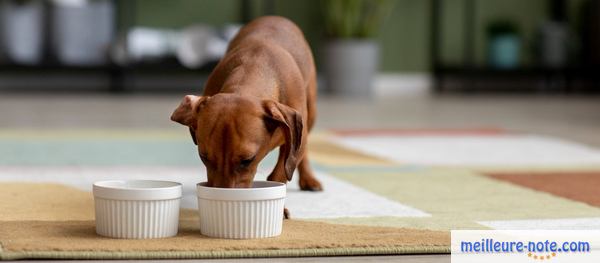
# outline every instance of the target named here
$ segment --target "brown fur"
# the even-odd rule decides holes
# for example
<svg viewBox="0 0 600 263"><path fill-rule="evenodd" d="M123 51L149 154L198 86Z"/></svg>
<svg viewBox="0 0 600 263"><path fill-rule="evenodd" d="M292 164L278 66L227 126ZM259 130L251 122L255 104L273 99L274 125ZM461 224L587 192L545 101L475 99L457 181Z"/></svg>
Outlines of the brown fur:
<svg viewBox="0 0 600 263"><path fill-rule="evenodd" d="M207 169L209 185L215 187L250 187L258 164L273 148L280 147L278 162L267 180L283 182L290 180L295 169L299 168L299 181L301 189L315 191L322 190L321 184L314 177L306 155L306 141L308 133L314 125L316 113L316 70L310 49L300 29L293 22L281 17L270 16L259 18L244 26L230 44L227 52L211 74L205 86L203 96L186 95L181 105L173 112L171 119L189 127L200 156Z"/></svg>

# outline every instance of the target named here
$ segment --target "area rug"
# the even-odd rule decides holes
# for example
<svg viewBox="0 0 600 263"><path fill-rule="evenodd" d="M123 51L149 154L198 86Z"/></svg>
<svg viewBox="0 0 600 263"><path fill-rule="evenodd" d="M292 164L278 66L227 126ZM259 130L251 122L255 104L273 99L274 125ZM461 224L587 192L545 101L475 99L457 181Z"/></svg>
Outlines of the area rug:
<svg viewBox="0 0 600 263"><path fill-rule="evenodd" d="M349 226L299 220L285 220L283 233L280 237L252 240L230 240L210 238L201 235L198 228L198 219L194 210L186 209L181 211L179 232L177 236L172 238L143 240L131 240L104 238L96 235L93 217L93 200L88 193L67 186L48 183L1 183L0 188L1 210L11 212L0 215L0 241L2 245L1 258L6 260L27 258L98 259L111 259L202 258L257 257L288 256L361 255L376 254L419 253L432 253L445 251L449 237L445 232L398 228Z"/></svg>
<svg viewBox="0 0 600 263"><path fill-rule="evenodd" d="M335 130L314 132L309 139L309 155L317 176L324 185L324 191L317 193L298 191L297 176L288 185L286 204L293 218L285 221L282 237L257 240L229 240L213 239L199 235L194 185L207 177L186 130L0 130L0 258L125 259L214 258L431 253L449 253L450 229L600 229L600 210L596 188L600 174L600 150L561 139L531 134L516 133L495 128L462 129ZM118 240L99 237L95 235L91 183L108 179L155 179L180 181L184 186L179 236L173 238L149 240ZM263 180L275 163L276 153L272 153L261 164L257 178Z"/></svg>

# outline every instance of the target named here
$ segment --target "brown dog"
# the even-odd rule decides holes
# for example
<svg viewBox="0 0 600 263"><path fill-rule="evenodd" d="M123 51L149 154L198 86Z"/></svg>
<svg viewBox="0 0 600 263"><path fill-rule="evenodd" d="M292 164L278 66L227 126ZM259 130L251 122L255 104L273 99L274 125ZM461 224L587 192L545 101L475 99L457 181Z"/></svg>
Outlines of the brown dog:
<svg viewBox="0 0 600 263"><path fill-rule="evenodd" d="M187 95L171 116L171 120L189 126L192 138L197 145L200 158L207 168L208 186L229 188L234 187L250 187L259 162L274 148L280 147L278 162L267 180L285 182L291 179L295 168L299 168L299 182L301 190L318 191L322 189L321 185L312 173L306 153L306 141L308 133L314 125L316 110L316 70L310 49L301 31L293 22L281 17L270 16L257 19L244 26L230 44L226 53L209 77L205 86L203 96Z"/></svg>

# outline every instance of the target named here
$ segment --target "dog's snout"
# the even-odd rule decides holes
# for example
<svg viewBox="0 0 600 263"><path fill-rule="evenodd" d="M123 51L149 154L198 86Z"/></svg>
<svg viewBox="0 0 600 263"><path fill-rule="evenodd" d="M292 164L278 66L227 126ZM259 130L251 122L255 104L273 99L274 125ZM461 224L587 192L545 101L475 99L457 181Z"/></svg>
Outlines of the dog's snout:
<svg viewBox="0 0 600 263"><path fill-rule="evenodd" d="M245 182L238 182L231 180L232 181L226 180L221 180L223 181L218 181L214 182L211 184L209 183L210 188L211 187L222 188L249 188L251 187L251 183Z"/></svg>
<svg viewBox="0 0 600 263"><path fill-rule="evenodd" d="M246 180L244 176L238 176L240 175L232 176L228 176L220 174L209 173L208 180L208 187L227 188L250 188L252 185L252 180Z"/></svg>
<svg viewBox="0 0 600 263"><path fill-rule="evenodd" d="M212 187L223 188L235 188L236 184L234 181L219 181Z"/></svg>

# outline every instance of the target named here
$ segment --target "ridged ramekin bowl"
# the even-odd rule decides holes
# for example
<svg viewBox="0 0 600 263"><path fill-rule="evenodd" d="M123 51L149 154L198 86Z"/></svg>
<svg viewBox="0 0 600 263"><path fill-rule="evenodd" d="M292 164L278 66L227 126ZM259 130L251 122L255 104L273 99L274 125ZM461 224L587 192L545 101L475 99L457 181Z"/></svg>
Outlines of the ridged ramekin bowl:
<svg viewBox="0 0 600 263"><path fill-rule="evenodd" d="M96 233L100 235L115 238L139 239L171 237L177 235L178 229L180 200L182 195L182 185L176 182L144 180L116 180L97 182L93 184L93 190L95 205Z"/></svg>
<svg viewBox="0 0 600 263"><path fill-rule="evenodd" d="M200 222L200 229L202 234L211 237L237 239L247 239L272 237L280 235L282 231L284 204L286 193L286 185L278 182L262 181L256 181L251 188L221 188L207 187L205 182L197 184L198 207Z"/></svg>

